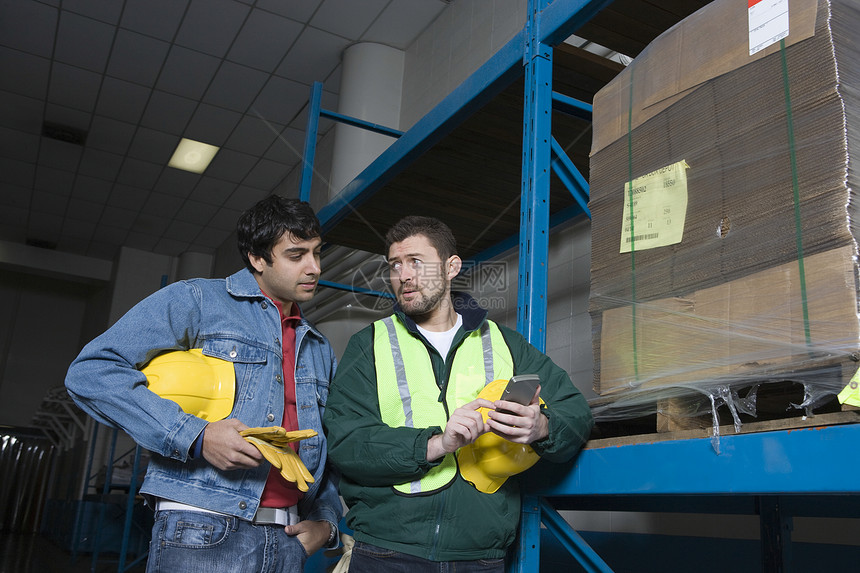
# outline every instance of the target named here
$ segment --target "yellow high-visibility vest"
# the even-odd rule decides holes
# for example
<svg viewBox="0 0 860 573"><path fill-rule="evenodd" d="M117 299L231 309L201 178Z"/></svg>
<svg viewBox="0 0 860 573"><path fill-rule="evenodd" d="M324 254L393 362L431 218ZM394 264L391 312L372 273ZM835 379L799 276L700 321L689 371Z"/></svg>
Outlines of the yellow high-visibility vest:
<svg viewBox="0 0 860 573"><path fill-rule="evenodd" d="M410 333L400 320L391 316L374 323L374 354L377 377L377 390L382 421L390 427L426 428L437 425L444 430L447 421L446 404L449 412L473 400L485 385L499 378L509 379L513 374L513 360L497 324L486 320L481 328L470 333L456 351L451 370L444 405L440 400L441 389L436 382L429 351L421 340ZM395 485L395 490L404 495L420 495L447 487L456 477L457 466L454 454L447 454L441 463L419 480Z"/></svg>

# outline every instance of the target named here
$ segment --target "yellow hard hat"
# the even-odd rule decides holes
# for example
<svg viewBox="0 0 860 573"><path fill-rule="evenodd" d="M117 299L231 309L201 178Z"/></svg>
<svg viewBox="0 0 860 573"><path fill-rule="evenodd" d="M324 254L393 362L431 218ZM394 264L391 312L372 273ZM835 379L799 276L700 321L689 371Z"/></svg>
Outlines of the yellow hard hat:
<svg viewBox="0 0 860 573"><path fill-rule="evenodd" d="M141 371L146 375L149 389L161 397L174 401L186 412L208 421L216 421L228 417L233 407L235 391L235 371L231 362L204 355L201 349L192 349L185 351L172 351L161 354L152 359Z"/></svg>
<svg viewBox="0 0 860 573"><path fill-rule="evenodd" d="M520 473L533 466L540 458L530 445L512 442L490 432L480 436L473 443L459 449L457 455L459 470L463 478L475 486L477 490L490 494L496 492L510 476ZM477 396L492 401L499 400L509 380L500 379L487 384ZM488 417L489 408L478 408L486 422Z"/></svg>

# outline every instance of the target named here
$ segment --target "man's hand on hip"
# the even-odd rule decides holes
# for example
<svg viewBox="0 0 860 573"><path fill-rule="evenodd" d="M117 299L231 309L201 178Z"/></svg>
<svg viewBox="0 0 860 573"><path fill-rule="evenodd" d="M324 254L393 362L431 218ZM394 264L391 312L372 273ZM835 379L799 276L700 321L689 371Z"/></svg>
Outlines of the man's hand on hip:
<svg viewBox="0 0 860 573"><path fill-rule="evenodd" d="M311 555L324 546L328 540L331 534L331 527L328 521L313 521L305 520L293 525L289 525L285 527L285 532L290 536L296 536L308 555Z"/></svg>

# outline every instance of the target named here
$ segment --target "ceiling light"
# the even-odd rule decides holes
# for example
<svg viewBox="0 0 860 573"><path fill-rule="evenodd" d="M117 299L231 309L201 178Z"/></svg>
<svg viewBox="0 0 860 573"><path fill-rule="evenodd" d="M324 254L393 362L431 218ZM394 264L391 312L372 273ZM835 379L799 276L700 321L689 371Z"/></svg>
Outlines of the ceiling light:
<svg viewBox="0 0 860 573"><path fill-rule="evenodd" d="M219 149L219 147L188 139L182 138L168 164L168 166L196 173L203 173Z"/></svg>

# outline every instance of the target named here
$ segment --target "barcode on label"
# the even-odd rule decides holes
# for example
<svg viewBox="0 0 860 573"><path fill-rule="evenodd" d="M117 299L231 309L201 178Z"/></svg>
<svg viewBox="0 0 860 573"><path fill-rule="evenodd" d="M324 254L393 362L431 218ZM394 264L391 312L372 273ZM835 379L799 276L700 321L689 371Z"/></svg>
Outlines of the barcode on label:
<svg viewBox="0 0 860 573"><path fill-rule="evenodd" d="M633 237L628 237L624 240L628 243L635 241L647 240L651 239L655 239L659 237L659 233L653 233L649 234L638 235Z"/></svg>

